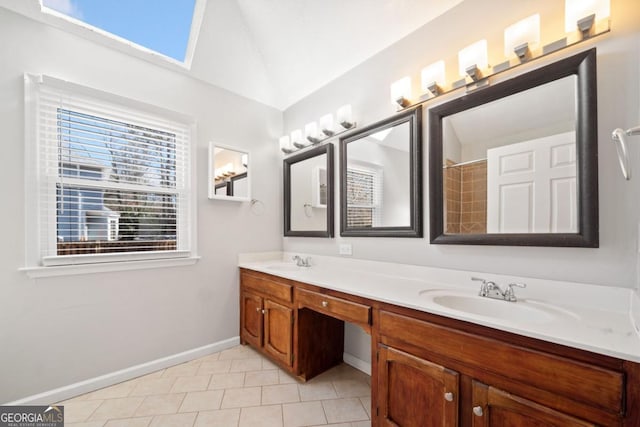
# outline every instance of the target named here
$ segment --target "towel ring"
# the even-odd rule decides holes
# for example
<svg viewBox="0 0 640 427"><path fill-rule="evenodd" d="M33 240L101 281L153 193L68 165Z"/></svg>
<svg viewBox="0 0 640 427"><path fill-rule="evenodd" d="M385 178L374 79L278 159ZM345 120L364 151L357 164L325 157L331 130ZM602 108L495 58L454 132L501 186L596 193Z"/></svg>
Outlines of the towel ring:
<svg viewBox="0 0 640 427"><path fill-rule="evenodd" d="M640 126L626 130L626 131L620 128L616 128L612 133L612 139L615 144L619 162L623 176L626 180L630 180L631 176L631 171L629 161L629 157L626 140L626 136L640 135Z"/></svg>

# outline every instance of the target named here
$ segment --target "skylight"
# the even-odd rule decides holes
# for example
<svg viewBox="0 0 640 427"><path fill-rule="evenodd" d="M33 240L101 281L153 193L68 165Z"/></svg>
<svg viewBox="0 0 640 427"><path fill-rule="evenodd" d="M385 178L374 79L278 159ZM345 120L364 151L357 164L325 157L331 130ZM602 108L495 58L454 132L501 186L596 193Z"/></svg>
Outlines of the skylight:
<svg viewBox="0 0 640 427"><path fill-rule="evenodd" d="M181 62L185 61L194 12L195 0L111 0L107 1L95 0L42 0L43 6L84 22L89 25L96 27Z"/></svg>

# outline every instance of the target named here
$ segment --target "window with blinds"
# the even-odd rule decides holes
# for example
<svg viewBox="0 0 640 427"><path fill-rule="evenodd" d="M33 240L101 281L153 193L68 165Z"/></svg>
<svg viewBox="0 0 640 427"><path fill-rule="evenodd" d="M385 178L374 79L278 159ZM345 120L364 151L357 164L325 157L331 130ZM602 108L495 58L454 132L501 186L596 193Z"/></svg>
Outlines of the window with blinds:
<svg viewBox="0 0 640 427"><path fill-rule="evenodd" d="M353 168L347 168L347 226L355 228L368 228L376 226L381 223L381 193L382 189L381 184L381 171L375 169Z"/></svg>
<svg viewBox="0 0 640 427"><path fill-rule="evenodd" d="M56 265L188 256L190 249L190 125L140 110L86 95L66 88L40 81L34 88L38 179L38 215L41 265Z"/></svg>

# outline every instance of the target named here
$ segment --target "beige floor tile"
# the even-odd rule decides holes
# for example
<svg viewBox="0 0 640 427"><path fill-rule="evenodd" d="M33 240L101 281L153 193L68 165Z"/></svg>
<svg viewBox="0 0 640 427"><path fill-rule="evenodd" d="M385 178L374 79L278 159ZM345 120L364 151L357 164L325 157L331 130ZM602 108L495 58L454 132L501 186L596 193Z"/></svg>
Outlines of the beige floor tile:
<svg viewBox="0 0 640 427"><path fill-rule="evenodd" d="M59 405L65 405L74 402L83 401L87 400L86 398L89 393L87 393L85 394L80 395L64 400L65 401L60 401L55 404Z"/></svg>
<svg viewBox="0 0 640 427"><path fill-rule="evenodd" d="M261 387L246 387L248 388L228 389L224 391L224 396L222 401L221 408L225 409L230 408L238 408L254 406L259 406L261 403Z"/></svg>
<svg viewBox="0 0 640 427"><path fill-rule="evenodd" d="M305 384L298 384L300 395L302 401L310 401L317 400L334 399L338 397L332 382L328 381L317 381L313 380Z"/></svg>
<svg viewBox="0 0 640 427"><path fill-rule="evenodd" d="M206 390L209 384L210 380L210 375L205 375L201 376L197 376L181 377L176 378L174 385L171 389L170 393L175 393L197 391L201 391Z"/></svg>
<svg viewBox="0 0 640 427"><path fill-rule="evenodd" d="M371 427L371 421L359 421L361 422L357 422L351 423L351 427Z"/></svg>
<svg viewBox="0 0 640 427"><path fill-rule="evenodd" d="M235 373L213 374L211 375L211 379L208 387L210 390L217 389L221 389L243 387L245 380L245 373L241 372L242 373Z"/></svg>
<svg viewBox="0 0 640 427"><path fill-rule="evenodd" d="M163 415L155 416L151 422L150 427L191 427L194 423L198 413L193 413L175 414L167 415Z"/></svg>
<svg viewBox="0 0 640 427"><path fill-rule="evenodd" d="M147 396L139 407L135 412L136 416L158 415L171 414L176 414L185 397L186 393L178 393L176 394L168 394Z"/></svg>
<svg viewBox="0 0 640 427"><path fill-rule="evenodd" d="M213 411L203 411L199 412L195 423L195 427L237 427L239 422L240 412L240 407L235 409L225 409Z"/></svg>
<svg viewBox="0 0 640 427"><path fill-rule="evenodd" d="M367 413L368 417L371 418L371 396L366 396L368 397L360 397L360 400Z"/></svg>
<svg viewBox="0 0 640 427"><path fill-rule="evenodd" d="M230 367L230 372L239 372L258 371L262 370L262 359L258 358L249 358L247 359L236 359L232 360L231 369Z"/></svg>
<svg viewBox="0 0 640 427"><path fill-rule="evenodd" d="M281 370L280 369L278 373L279 377L279 383L282 384L297 384L298 382L292 375L285 371Z"/></svg>
<svg viewBox="0 0 640 427"><path fill-rule="evenodd" d="M163 375L164 371L164 369L160 369L162 370L155 371L148 374L146 374L137 378L139 380L144 380L148 379L159 378Z"/></svg>
<svg viewBox="0 0 640 427"><path fill-rule="evenodd" d="M142 379L137 382L134 388L128 396L145 396L163 394L169 393L176 379L174 378L145 378L147 379Z"/></svg>
<svg viewBox="0 0 640 427"><path fill-rule="evenodd" d="M184 377L193 376L197 374L199 367L201 363L200 362L196 363L187 363L175 366L165 369L162 375L163 378L178 377Z"/></svg>
<svg viewBox="0 0 640 427"><path fill-rule="evenodd" d="M281 405L273 405L271 406L266 406L242 408L240 415L239 427L283 427L282 413L282 409Z"/></svg>
<svg viewBox="0 0 640 427"><path fill-rule="evenodd" d="M149 416L147 417L140 417L110 420L105 424L105 427L148 427L153 417Z"/></svg>
<svg viewBox="0 0 640 427"><path fill-rule="evenodd" d="M102 403L91 416L88 420L101 420L116 419L132 417L145 398L142 397L128 397L124 398L111 399L102 401Z"/></svg>
<svg viewBox="0 0 640 427"><path fill-rule="evenodd" d="M97 400L119 398L128 397L135 387L138 380L134 379L134 380L127 381L111 386L94 391L85 395L85 400Z"/></svg>
<svg viewBox="0 0 640 427"><path fill-rule="evenodd" d="M200 363L219 360L220 354L221 353L217 352L202 357L198 359L195 359L194 362Z"/></svg>
<svg viewBox="0 0 640 427"><path fill-rule="evenodd" d="M299 402L300 398L297 384L284 384L280 385L262 386L262 405L288 403L295 402Z"/></svg>
<svg viewBox="0 0 640 427"><path fill-rule="evenodd" d="M187 393L185 398L180 407L179 412L194 412L204 410L216 410L220 408L223 395L224 395L224 390L211 390L209 391L196 391Z"/></svg>
<svg viewBox="0 0 640 427"><path fill-rule="evenodd" d="M204 375L218 373L227 373L230 371L232 360L212 360L214 361L203 362L201 363L197 373L197 375Z"/></svg>
<svg viewBox="0 0 640 427"><path fill-rule="evenodd" d="M219 360L235 359L258 358L263 358L259 353L249 346L240 345L223 351L219 353Z"/></svg>
<svg viewBox="0 0 640 427"><path fill-rule="evenodd" d="M65 420L65 426L68 427L103 427L105 422L103 421L93 421L74 423L70 423Z"/></svg>
<svg viewBox="0 0 640 427"><path fill-rule="evenodd" d="M352 427L352 424L350 423L341 423L337 424L326 424L314 426L311 427Z"/></svg>
<svg viewBox="0 0 640 427"><path fill-rule="evenodd" d="M326 424L326 419L321 402L318 401L314 402L308 402L283 404L283 413L284 427L298 427L314 425Z"/></svg>
<svg viewBox="0 0 640 427"><path fill-rule="evenodd" d="M246 372L245 377L244 386L251 386L274 385L279 383L279 376L277 370L265 370L259 371Z"/></svg>
<svg viewBox="0 0 640 427"><path fill-rule="evenodd" d="M262 365L263 365L262 369L265 370L269 370L278 369L278 365L265 358L263 358L263 360Z"/></svg>
<svg viewBox="0 0 640 427"><path fill-rule="evenodd" d="M94 412L103 402L99 400L97 401L86 401L78 400L76 401L72 401L68 403L63 403L64 409L65 423L83 422L89 418Z"/></svg>
<svg viewBox="0 0 640 427"><path fill-rule="evenodd" d="M337 394L339 398L350 397L359 397L370 396L371 392L370 386L366 382L359 380L334 380L333 385L335 389Z"/></svg>
<svg viewBox="0 0 640 427"><path fill-rule="evenodd" d="M322 401L322 404L329 423L340 423L356 421L363 421L369 419L360 400L356 398L349 398L347 399L340 399L326 400Z"/></svg>

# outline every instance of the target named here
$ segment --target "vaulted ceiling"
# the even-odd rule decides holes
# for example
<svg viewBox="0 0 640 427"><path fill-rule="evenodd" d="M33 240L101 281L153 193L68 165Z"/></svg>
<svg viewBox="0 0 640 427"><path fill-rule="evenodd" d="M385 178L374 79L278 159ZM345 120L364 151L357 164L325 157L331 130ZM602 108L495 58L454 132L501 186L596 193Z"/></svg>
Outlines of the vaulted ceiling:
<svg viewBox="0 0 640 427"><path fill-rule="evenodd" d="M197 8L203 11L190 67L185 72L205 81L241 95L280 109L285 109L329 82L458 4L463 0L198 0ZM25 3L38 0L0 0L0 5L20 12ZM194 25L192 31L198 31L198 25Z"/></svg>

